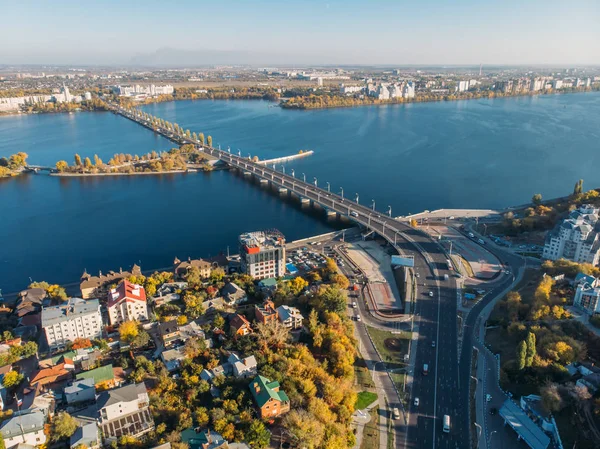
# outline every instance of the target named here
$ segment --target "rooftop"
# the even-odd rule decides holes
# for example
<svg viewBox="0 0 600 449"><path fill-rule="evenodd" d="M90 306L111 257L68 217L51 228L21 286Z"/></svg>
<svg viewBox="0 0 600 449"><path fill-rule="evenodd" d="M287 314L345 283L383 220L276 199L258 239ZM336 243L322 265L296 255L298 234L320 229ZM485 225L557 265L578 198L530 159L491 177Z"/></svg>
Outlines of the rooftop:
<svg viewBox="0 0 600 449"><path fill-rule="evenodd" d="M100 410L108 406L122 402L131 402L137 400L140 394L147 394L146 386L142 383L132 384L115 389L101 392L98 396L97 401L98 409Z"/></svg>
<svg viewBox="0 0 600 449"><path fill-rule="evenodd" d="M239 237L240 244L247 250L254 249L259 251L262 249L266 249L283 246L285 243L285 238L278 230L270 230L268 231L258 231L241 234Z"/></svg>
<svg viewBox="0 0 600 449"><path fill-rule="evenodd" d="M115 378L114 372L112 364L110 364L91 370L82 372L76 375L76 379L79 380L92 378L95 384L100 384L100 383L112 380Z"/></svg>
<svg viewBox="0 0 600 449"><path fill-rule="evenodd" d="M125 279L123 279L116 288L111 290L109 294L108 308L118 303L123 300L135 302L136 301L141 301L146 302L146 296L144 288L140 285L134 284Z"/></svg>
<svg viewBox="0 0 600 449"><path fill-rule="evenodd" d="M84 300L80 298L70 298L67 303L55 306L43 308L41 314L41 321L42 327L52 326L77 317L82 316L99 313L99 301L96 299Z"/></svg>
<svg viewBox="0 0 600 449"><path fill-rule="evenodd" d="M29 413L23 413L17 416L17 413L11 418L3 422L0 427L0 432L5 439L14 437L18 434L34 432L44 429L45 415L40 411L34 411Z"/></svg>
<svg viewBox="0 0 600 449"><path fill-rule="evenodd" d="M289 401L289 399L285 392L281 391L276 391L280 388L279 382L275 381L271 382L269 379L259 375L253 379L249 386L251 392L259 407L262 407L271 399L283 402Z"/></svg>
<svg viewBox="0 0 600 449"><path fill-rule="evenodd" d="M527 415L520 407L508 398L504 403L499 412L499 413L523 440L533 449L546 449L550 443L550 439Z"/></svg>

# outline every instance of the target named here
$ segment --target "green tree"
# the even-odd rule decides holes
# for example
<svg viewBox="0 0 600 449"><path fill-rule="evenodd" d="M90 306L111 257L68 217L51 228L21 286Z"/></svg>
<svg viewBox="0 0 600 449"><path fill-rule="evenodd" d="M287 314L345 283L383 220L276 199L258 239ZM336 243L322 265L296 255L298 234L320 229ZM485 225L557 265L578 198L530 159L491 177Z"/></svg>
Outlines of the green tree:
<svg viewBox="0 0 600 449"><path fill-rule="evenodd" d="M212 147L212 136L209 135L207 138L207 145L210 147Z"/></svg>
<svg viewBox="0 0 600 449"><path fill-rule="evenodd" d="M583 193L583 179L580 179L575 185L573 193L573 195L579 195Z"/></svg>
<svg viewBox="0 0 600 449"><path fill-rule="evenodd" d="M68 438L74 434L78 426L77 421L70 415L66 412L60 412L53 418L51 432L51 441L56 442Z"/></svg>
<svg viewBox="0 0 600 449"><path fill-rule="evenodd" d="M225 324L225 320L221 314L217 313L214 318L213 321L213 326L222 330Z"/></svg>
<svg viewBox="0 0 600 449"><path fill-rule="evenodd" d="M249 427L246 433L246 442L253 448L261 449L267 447L270 442L271 434L262 421L256 420L256 419L251 422Z"/></svg>
<svg viewBox="0 0 600 449"><path fill-rule="evenodd" d="M531 367L533 363L534 358L536 354L536 337L533 332L529 332L527 336L526 343L527 346L525 363L527 367Z"/></svg>
<svg viewBox="0 0 600 449"><path fill-rule="evenodd" d="M218 267L211 270L210 280L214 283L222 281L225 275L225 270L224 272L223 268Z"/></svg>
<svg viewBox="0 0 600 449"><path fill-rule="evenodd" d="M536 205L540 205L542 201L542 195L538 193L536 194L534 194L532 198L532 203Z"/></svg>
<svg viewBox="0 0 600 449"><path fill-rule="evenodd" d="M3 437L1 433L0 434L0 449L6 449L5 443Z"/></svg>
<svg viewBox="0 0 600 449"><path fill-rule="evenodd" d="M57 171L62 173L63 172L68 168L68 163L66 162L67 161L61 160L56 163L56 167Z"/></svg>
<svg viewBox="0 0 600 449"><path fill-rule="evenodd" d="M79 167L82 165L82 161L80 156L79 154L75 154L75 165Z"/></svg>
<svg viewBox="0 0 600 449"><path fill-rule="evenodd" d="M518 369L521 370L525 368L526 364L527 348L527 344L525 340L521 340L523 341L520 341L517 347L517 357Z"/></svg>

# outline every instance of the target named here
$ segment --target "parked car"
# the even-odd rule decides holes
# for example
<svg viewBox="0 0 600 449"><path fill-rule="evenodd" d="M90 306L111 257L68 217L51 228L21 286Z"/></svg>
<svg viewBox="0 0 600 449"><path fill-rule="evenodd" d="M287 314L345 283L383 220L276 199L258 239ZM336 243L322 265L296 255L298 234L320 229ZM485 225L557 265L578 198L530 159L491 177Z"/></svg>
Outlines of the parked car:
<svg viewBox="0 0 600 449"><path fill-rule="evenodd" d="M419 399L417 396L414 400L414 406L417 406L418 408L420 401L419 403Z"/></svg>
<svg viewBox="0 0 600 449"><path fill-rule="evenodd" d="M394 407L392 411L393 419L400 419L400 415L399 410L397 407Z"/></svg>

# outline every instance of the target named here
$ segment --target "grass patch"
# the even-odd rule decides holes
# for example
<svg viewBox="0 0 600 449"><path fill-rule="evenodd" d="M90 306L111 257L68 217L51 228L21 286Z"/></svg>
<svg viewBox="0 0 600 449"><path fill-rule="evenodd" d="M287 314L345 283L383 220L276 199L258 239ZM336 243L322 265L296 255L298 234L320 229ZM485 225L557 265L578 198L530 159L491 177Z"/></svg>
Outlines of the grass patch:
<svg viewBox="0 0 600 449"><path fill-rule="evenodd" d="M372 379L370 372L367 367L365 361L361 358L357 358L354 364L355 376L356 382L359 388L364 389L371 388L375 388L375 385Z"/></svg>
<svg viewBox="0 0 600 449"><path fill-rule="evenodd" d="M360 391L357 396L357 400L355 405L355 409L360 410L364 409L378 399L378 397L376 393L365 391Z"/></svg>
<svg viewBox="0 0 600 449"><path fill-rule="evenodd" d="M367 326L367 329L378 351L388 368L399 368L405 366L404 360L404 356L408 351L409 341L411 338L411 332L404 332L394 333ZM389 342L386 346L386 340L390 340L393 339L397 340L398 345L392 348L389 347Z"/></svg>
<svg viewBox="0 0 600 449"><path fill-rule="evenodd" d="M379 422L380 418L378 410L374 410L371 416L371 420L364 426L362 442L361 441L360 449L370 449L379 447Z"/></svg>
<svg viewBox="0 0 600 449"><path fill-rule="evenodd" d="M458 266L461 273L464 269L465 273L469 277L474 277L474 273L472 268L469 262L463 257L461 255L453 254L452 257L454 262L456 266Z"/></svg>

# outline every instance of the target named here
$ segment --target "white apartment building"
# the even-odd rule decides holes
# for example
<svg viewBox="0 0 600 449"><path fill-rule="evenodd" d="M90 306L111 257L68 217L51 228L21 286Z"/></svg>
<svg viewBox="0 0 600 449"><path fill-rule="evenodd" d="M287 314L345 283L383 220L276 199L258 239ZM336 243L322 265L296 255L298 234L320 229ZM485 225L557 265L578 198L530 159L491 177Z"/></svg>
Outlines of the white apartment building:
<svg viewBox="0 0 600 449"><path fill-rule="evenodd" d="M415 96L415 90L413 82L412 81L407 83L406 83L403 88L402 94L403 98L414 98Z"/></svg>
<svg viewBox="0 0 600 449"><path fill-rule="evenodd" d="M154 428L154 422L149 409L149 397L145 386L142 382L138 384L132 384L119 388L101 392L97 398L98 418L98 423L106 443L118 439L124 435L138 437L153 430Z"/></svg>
<svg viewBox="0 0 600 449"><path fill-rule="evenodd" d="M459 92L463 92L468 90L469 88L469 81L467 80L462 80L457 82L457 91Z"/></svg>
<svg viewBox="0 0 600 449"><path fill-rule="evenodd" d="M563 88L563 80L561 80L557 79L553 81L553 89L559 89Z"/></svg>
<svg viewBox="0 0 600 449"><path fill-rule="evenodd" d="M282 277L285 273L285 239L283 235L277 231L259 231L242 234L239 238L241 265L242 271L256 279L260 279L276 277Z"/></svg>
<svg viewBox="0 0 600 449"><path fill-rule="evenodd" d="M109 320L111 325L118 325L125 321L143 321L148 319L148 310L145 291L142 286L132 283L125 279L123 279L116 288L112 289L109 293L107 306L109 315Z"/></svg>
<svg viewBox="0 0 600 449"><path fill-rule="evenodd" d="M377 94L377 98L380 100L388 100L390 97L390 92L386 86L382 84L378 87Z"/></svg>
<svg viewBox="0 0 600 449"><path fill-rule="evenodd" d="M41 325L44 331L49 347L53 349L66 346L67 342L72 342L79 338L84 338L91 339L100 338L102 334L102 320L99 301L97 299L85 300L78 298L70 298L66 303L61 305L43 308L41 312Z"/></svg>
<svg viewBox="0 0 600 449"><path fill-rule="evenodd" d="M347 86L343 84L340 84L340 92L343 94L349 94L361 92L366 88L363 86Z"/></svg>
<svg viewBox="0 0 600 449"><path fill-rule="evenodd" d="M592 315L596 313L600 313L600 279L597 279L590 276L582 276L581 281L577 284L574 299L574 305L582 310L589 315Z"/></svg>
<svg viewBox="0 0 600 449"><path fill-rule="evenodd" d="M543 252L543 258L553 260L557 260L562 258L579 263L590 263L594 265L598 265L600 258L600 234L599 209L595 209L590 205L582 205L580 208L570 213L569 217L561 222L551 231L547 234Z"/></svg>

